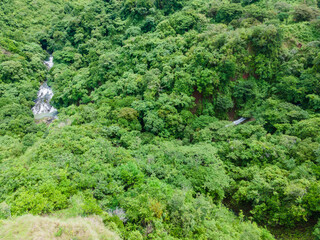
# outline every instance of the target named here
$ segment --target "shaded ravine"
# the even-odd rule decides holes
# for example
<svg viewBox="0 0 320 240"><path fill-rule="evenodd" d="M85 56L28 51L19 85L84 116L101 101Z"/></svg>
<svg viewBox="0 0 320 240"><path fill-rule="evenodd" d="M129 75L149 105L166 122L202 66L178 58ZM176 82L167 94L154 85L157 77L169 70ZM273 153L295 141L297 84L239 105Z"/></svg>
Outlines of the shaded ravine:
<svg viewBox="0 0 320 240"><path fill-rule="evenodd" d="M54 107L50 105L50 102L54 94L53 93L52 89L48 86L46 80L40 87L39 92L38 90L37 98L35 101L35 105L32 109L35 119L38 120L45 118L48 118L49 122L57 118L58 111ZM51 55L49 59L50 60L43 63L47 66L48 70L50 70L53 66L54 65L53 60L53 56Z"/></svg>

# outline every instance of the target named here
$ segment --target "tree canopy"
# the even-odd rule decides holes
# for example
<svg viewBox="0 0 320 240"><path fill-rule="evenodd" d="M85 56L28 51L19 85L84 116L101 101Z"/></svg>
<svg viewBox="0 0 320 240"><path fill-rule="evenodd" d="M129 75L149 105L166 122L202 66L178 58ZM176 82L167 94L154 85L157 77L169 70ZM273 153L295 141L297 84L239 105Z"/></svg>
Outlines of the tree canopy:
<svg viewBox="0 0 320 240"><path fill-rule="evenodd" d="M75 0L36 1L9 0L0 2L0 220L27 214L73 217L99 215L106 227L124 239L320 239L320 114L320 18L319 1L212 0L108 0ZM35 121L32 111L39 87L46 79L55 94L51 104L59 111L58 118L49 125L42 121ZM54 58L54 66L49 72L43 62L52 53ZM245 116L246 122L238 126L229 122Z"/></svg>

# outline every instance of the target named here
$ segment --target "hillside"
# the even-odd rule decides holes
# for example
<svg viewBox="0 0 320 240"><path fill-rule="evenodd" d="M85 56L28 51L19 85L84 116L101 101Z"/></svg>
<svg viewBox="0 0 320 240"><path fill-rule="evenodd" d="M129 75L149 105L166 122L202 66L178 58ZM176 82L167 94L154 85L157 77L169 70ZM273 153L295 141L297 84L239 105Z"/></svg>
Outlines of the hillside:
<svg viewBox="0 0 320 240"><path fill-rule="evenodd" d="M57 234L53 236L51 231L38 233L48 238L59 239L81 238L55 228L57 222L67 229L74 229L73 222L75 218L90 232L83 238L103 239L235 239L243 240L268 239L320 239L320 1L216 0L5 0L0 3L0 216L0 224L19 229L20 222L31 222L25 228L31 228L35 223L51 224ZM57 118L39 120L32 112L39 88L44 85L55 93L50 103L58 112ZM53 57L54 66L49 68L43 62ZM100 221L93 231L89 221ZM240 125L231 122L241 118ZM22 234L15 239L24 239Z"/></svg>

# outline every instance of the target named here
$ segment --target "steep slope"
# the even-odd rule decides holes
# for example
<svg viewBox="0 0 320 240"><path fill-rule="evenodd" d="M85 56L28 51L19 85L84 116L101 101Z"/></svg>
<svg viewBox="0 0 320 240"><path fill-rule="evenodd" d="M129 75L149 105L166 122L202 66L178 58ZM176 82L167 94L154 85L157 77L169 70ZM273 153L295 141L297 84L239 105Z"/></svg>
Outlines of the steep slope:
<svg viewBox="0 0 320 240"><path fill-rule="evenodd" d="M0 203L7 208L0 212L2 218L30 213L35 215L56 214L70 208L78 208L77 216L101 215L106 225L119 229L122 238L137 239L274 239L264 227L289 236L290 228L298 229L291 238L311 239L314 227L314 236L319 238L319 230L316 225L320 211L319 136L320 62L319 2L277 1L253 1L165 0L149 1L131 0L31 1L1 1L0 18L0 164ZM54 93L52 104L59 110L59 118L49 125L35 123L31 110L39 87L46 78ZM50 54L54 54L55 64L48 74L43 62ZM242 117L252 120L237 126L230 126L229 118Z"/></svg>

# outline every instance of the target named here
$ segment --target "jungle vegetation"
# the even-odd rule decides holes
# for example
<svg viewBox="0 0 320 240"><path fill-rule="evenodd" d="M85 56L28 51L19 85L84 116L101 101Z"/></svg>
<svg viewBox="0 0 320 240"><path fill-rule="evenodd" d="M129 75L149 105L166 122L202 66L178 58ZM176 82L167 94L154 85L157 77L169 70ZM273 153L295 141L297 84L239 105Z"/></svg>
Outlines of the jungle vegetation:
<svg viewBox="0 0 320 240"><path fill-rule="evenodd" d="M131 240L154 239L237 239L241 240L302 239L320 239L320 92L320 0L51 0L2 0L0 4L0 220L0 227L9 226L15 218L19 221L51 218L100 218L111 237ZM34 104L40 84L47 79L54 92L53 104L59 111L58 119L49 125L35 122L31 109ZM55 66L48 72L43 62L53 53ZM240 117L247 117L247 123L235 126L229 122ZM64 233L57 229L57 240Z"/></svg>

